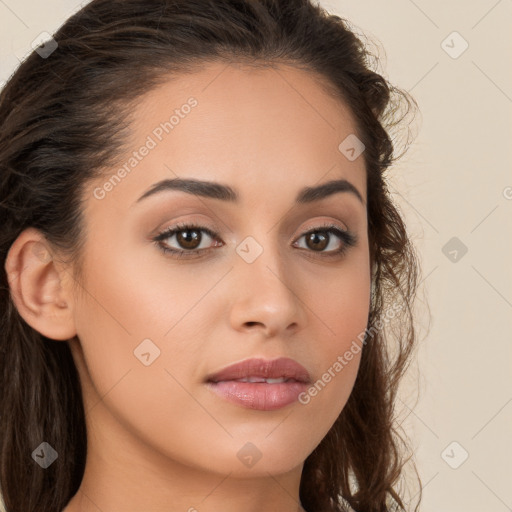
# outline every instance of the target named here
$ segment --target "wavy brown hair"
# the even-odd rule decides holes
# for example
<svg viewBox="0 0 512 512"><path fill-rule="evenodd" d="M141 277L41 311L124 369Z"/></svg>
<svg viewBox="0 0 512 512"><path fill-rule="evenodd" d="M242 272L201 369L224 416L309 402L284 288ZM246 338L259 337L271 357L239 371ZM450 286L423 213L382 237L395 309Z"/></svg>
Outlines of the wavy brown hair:
<svg viewBox="0 0 512 512"><path fill-rule="evenodd" d="M309 512L347 511L349 506L359 512L381 512L397 509L410 511L397 487L405 471L407 444L400 435L394 408L398 387L416 345L412 308L420 268L402 217L391 199L384 173L398 157L390 134L416 103L407 93L393 86L370 66L374 56L347 21L306 0L94 0L67 20L54 36L59 48L43 59L35 50L23 61L0 94L0 259L4 264L10 246L24 229L34 226L64 258L70 261L78 279L85 234L83 227L83 187L121 157L130 127L129 113L141 96L171 77L200 70L208 62L240 62L265 67L285 63L315 74L324 88L350 108L365 148L369 248L373 275L373 294L358 375L348 402L327 435L305 461L300 486L300 501ZM85 418L79 377L68 344L46 338L25 323L12 302L6 271L2 264L0 290L0 483L7 512L61 512L78 489L84 473L87 445ZM43 470L31 459L31 453L44 439L59 453L58 462ZM391 304L400 304L390 330L382 328L382 319Z"/></svg>

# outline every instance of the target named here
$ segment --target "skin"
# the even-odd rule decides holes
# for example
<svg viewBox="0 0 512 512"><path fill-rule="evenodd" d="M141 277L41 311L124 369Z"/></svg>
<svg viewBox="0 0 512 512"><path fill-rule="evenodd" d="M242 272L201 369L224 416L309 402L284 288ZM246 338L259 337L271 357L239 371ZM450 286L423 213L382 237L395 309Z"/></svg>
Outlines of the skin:
<svg viewBox="0 0 512 512"><path fill-rule="evenodd" d="M228 365L253 357L291 357L306 367L315 383L366 329L370 297L370 276L366 205L366 177L363 157L350 161L337 149L340 142L356 131L352 115L343 104L326 93L315 76L287 65L262 70L213 62L199 72L170 81L145 95L137 105L125 162L161 122L193 96L199 103L129 174L100 200L93 195L119 167L113 167L85 190L86 243L84 249L83 281L78 285L57 253L35 229L25 230L12 245L6 265L16 306L25 320L45 336L69 343L82 383L88 433L88 455L83 482L64 512L263 511L297 512L300 508L299 485L304 461L326 435L348 400L359 368L360 352L306 405L296 402L276 411L255 411L227 402L206 388L204 378ZM199 258L177 259L162 252L151 237L182 220L213 228L219 234L220 246L204 232L200 248L213 247ZM161 192L136 203L137 199L157 181L178 176L219 182L231 186L241 197L239 204L172 191ZM305 233L328 221L357 235L357 244L342 255L330 258L324 255L345 242L331 234L328 248L317 250L306 243ZM344 177L358 189L364 201L343 191L310 204L293 205L298 190ZM250 265L234 250L249 235L264 249ZM133 353L148 337L160 349L160 356L146 367ZM249 441L258 448L262 458L249 468L236 455ZM162 242L183 250L175 236Z"/></svg>

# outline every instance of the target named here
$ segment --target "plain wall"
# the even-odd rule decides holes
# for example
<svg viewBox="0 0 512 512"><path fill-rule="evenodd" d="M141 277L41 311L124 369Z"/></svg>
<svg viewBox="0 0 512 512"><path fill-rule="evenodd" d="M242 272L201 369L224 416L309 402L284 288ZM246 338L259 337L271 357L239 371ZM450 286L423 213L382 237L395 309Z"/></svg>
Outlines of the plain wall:
<svg viewBox="0 0 512 512"><path fill-rule="evenodd" d="M512 40L510 36L512 2L508 0L464 1L363 0L348 2L325 0L320 5L348 20L380 45L381 71L397 86L411 92L419 105L420 113L411 127L418 135L401 162L388 172L394 198L400 206L422 261L423 278L418 309L418 328L421 338L417 358L402 387L399 404L403 419L402 426L411 439L417 467L423 483L422 512L499 512L512 509L512 376L512 314L512 175L511 171L512 123ZM79 4L63 0L30 1L26 0L0 2L0 81L6 80L30 48L31 41L43 31L53 33Z"/></svg>

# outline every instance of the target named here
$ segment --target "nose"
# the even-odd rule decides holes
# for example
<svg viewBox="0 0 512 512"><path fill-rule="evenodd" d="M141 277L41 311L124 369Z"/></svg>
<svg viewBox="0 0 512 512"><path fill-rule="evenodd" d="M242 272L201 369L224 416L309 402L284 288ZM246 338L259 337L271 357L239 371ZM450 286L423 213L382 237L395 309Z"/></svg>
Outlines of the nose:
<svg viewBox="0 0 512 512"><path fill-rule="evenodd" d="M262 253L251 264L237 255L233 272L235 283L234 301L231 305L230 319L231 325L236 331L262 331L267 337L286 336L305 327L307 319L304 300L300 295L300 286L289 265L285 265L277 250L266 246Z"/></svg>

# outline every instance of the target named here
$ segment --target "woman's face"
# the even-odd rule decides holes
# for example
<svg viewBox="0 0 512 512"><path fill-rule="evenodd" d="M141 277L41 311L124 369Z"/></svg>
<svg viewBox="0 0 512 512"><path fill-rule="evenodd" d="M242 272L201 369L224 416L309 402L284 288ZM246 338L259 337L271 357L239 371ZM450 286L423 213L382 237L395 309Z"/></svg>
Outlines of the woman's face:
<svg viewBox="0 0 512 512"><path fill-rule="evenodd" d="M133 135L123 159L87 188L85 215L86 231L82 291L74 296L73 311L77 337L70 342L82 379L89 431L89 456L129 473L135 459L149 471L179 467L242 478L301 471L302 463L326 435L346 403L355 381L361 353L353 348L367 325L370 295L370 274L367 232L365 164L354 139L355 126L347 108L326 94L312 75L290 67L260 70L211 63L203 71L168 82L144 97L133 114ZM248 385L231 384L244 402L231 402L213 390L205 380L225 367L251 358L270 360L284 357L294 359L310 373L310 387L320 380L316 393L303 393L285 406L278 398L288 397L292 386L282 383L278 394L271 390L272 383L252 384L268 389L269 400L247 393ZM164 188L147 194L159 181L179 179L210 183L209 188ZM297 202L306 187L317 187L335 180L348 182L330 193L308 194L307 201ZM327 225L356 237L354 246L335 232L326 233ZM160 234L179 224L197 227L166 236ZM200 253L178 256L173 251L196 250Z"/></svg>

